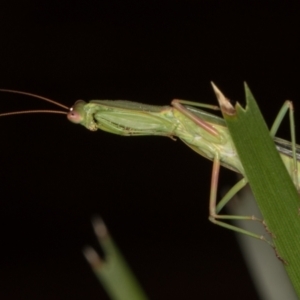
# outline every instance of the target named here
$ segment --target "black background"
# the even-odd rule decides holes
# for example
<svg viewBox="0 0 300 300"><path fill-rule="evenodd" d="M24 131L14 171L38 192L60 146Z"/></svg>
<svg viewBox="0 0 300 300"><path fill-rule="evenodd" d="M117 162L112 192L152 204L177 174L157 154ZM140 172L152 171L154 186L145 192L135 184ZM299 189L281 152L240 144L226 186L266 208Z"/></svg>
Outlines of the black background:
<svg viewBox="0 0 300 300"><path fill-rule="evenodd" d="M0 299L108 299L82 256L81 249L87 244L98 246L89 221L93 215L100 213L151 299L258 299L232 233L211 224L207 219L211 163L190 150L182 142L160 137L125 138L102 132L90 132L80 126L71 124L61 115L28 115L2 118L0 122L1 149L0 154L0 220L1 226ZM299 110L299 9L290 2L272 2L188 1L51 1L2 1L0 5L0 87L27 91L49 97L70 106L78 99L124 99L152 104L169 104L174 97L207 103L217 104L210 85L212 79L230 99L244 102L243 81L247 81L260 106L268 124L271 124L284 100L294 100L296 115ZM52 106L30 98L2 93L0 99L0 112L25 109L48 108ZM220 185L233 183L235 179L233 172L223 170ZM288 121L279 134L289 140Z"/></svg>

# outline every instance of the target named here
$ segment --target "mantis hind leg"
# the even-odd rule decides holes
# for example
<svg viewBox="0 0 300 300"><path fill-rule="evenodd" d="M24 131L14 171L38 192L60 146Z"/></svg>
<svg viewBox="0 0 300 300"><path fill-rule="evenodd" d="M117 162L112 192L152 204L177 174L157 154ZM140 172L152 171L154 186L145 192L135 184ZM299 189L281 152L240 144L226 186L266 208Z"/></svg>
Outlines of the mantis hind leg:
<svg viewBox="0 0 300 300"><path fill-rule="evenodd" d="M273 247L273 244L263 236L254 233L229 224L221 220L251 220L258 221L262 222L263 221L258 219L254 216L248 216L226 215L220 215L218 214L221 210L248 182L246 178L244 178L237 182L225 195L218 204L216 204L217 194L218 180L219 176L220 164L219 155L217 154L214 159L213 164L212 176L211 181L211 186L209 206L209 220L215 224L234 231L240 233L247 235L266 242Z"/></svg>
<svg viewBox="0 0 300 300"><path fill-rule="evenodd" d="M296 140L295 127L294 114L294 110L292 102L287 100L288 101L285 101L283 105L275 119L275 120L271 128L270 133L271 137L274 138L283 119L288 111L289 111L289 118L290 126L291 138L292 150L293 158L293 162L292 179L295 184L298 191L299 193L300 189L300 186L298 172L298 168L296 154Z"/></svg>

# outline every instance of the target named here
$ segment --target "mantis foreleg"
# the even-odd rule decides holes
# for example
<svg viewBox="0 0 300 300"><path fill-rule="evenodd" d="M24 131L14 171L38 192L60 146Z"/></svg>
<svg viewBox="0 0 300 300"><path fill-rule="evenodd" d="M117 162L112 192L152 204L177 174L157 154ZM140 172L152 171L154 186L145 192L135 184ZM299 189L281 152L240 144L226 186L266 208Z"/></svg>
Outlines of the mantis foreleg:
<svg viewBox="0 0 300 300"><path fill-rule="evenodd" d="M195 124L199 126L205 130L209 133L214 136L218 136L219 134L217 130L213 128L213 126L209 124L185 108L182 104L189 104L194 106L203 107L214 109L215 109L215 106L204 104L195 103L190 101L175 99L174 99L171 104L184 115L192 120Z"/></svg>

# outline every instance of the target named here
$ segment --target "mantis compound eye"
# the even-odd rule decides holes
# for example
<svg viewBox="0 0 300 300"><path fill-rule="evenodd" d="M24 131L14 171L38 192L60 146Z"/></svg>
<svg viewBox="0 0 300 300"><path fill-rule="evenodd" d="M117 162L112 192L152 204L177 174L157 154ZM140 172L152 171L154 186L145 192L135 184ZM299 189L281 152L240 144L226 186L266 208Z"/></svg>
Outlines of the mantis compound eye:
<svg viewBox="0 0 300 300"><path fill-rule="evenodd" d="M83 109L85 104L87 104L84 101L80 100L78 100L70 109L68 114L67 115L68 120L72 122L73 123L77 124L81 123L83 119L84 109Z"/></svg>
<svg viewBox="0 0 300 300"><path fill-rule="evenodd" d="M68 120L74 123L80 123L81 119L81 118L79 113L75 111L71 108L68 114L67 115Z"/></svg>

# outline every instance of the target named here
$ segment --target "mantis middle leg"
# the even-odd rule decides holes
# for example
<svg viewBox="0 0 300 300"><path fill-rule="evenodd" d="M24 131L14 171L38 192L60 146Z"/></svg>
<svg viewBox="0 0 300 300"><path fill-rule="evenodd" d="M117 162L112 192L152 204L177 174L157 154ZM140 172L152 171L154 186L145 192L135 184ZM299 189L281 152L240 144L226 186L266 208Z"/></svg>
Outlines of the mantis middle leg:
<svg viewBox="0 0 300 300"><path fill-rule="evenodd" d="M270 134L272 138L274 138L277 132L280 125L288 110L289 110L289 120L290 124L291 140L293 159L293 168L291 177L299 193L300 189L300 185L298 175L298 170L296 154L296 142L295 127L294 114L294 110L292 102L287 100L288 101L285 101L283 105L275 119L270 131Z"/></svg>
<svg viewBox="0 0 300 300"><path fill-rule="evenodd" d="M263 240L272 245L272 243L265 238L265 237L240 228L236 226L231 225L221 220L253 220L262 222L263 221L258 219L254 216L248 216L226 215L219 214L222 208L244 187L248 182L246 178L241 179L240 181L235 184L217 204L217 191L218 185L219 171L221 166L220 161L220 156L217 152L213 161L213 165L211 183L210 197L209 204L209 220L213 223L223 227L258 239ZM209 124L203 120L196 116L190 111L189 111L181 104L186 104L201 107L203 107L216 110L216 107L209 105L196 103L188 101L176 99L172 101L172 105L175 107L192 120L199 126L200 126L208 132L217 137L219 133Z"/></svg>
<svg viewBox="0 0 300 300"><path fill-rule="evenodd" d="M218 204L216 204L217 194L218 180L219 176L220 164L219 155L217 154L214 159L212 172L211 183L210 197L209 204L209 220L215 224L234 231L240 233L259 239L265 241L272 246L274 245L263 236L255 234L255 233L248 231L222 221L220 221L225 219L229 220L247 220L262 221L253 216L249 216L227 215L219 215L220 210L232 199L234 195L238 193L248 182L246 178L244 178L237 182L223 197Z"/></svg>

